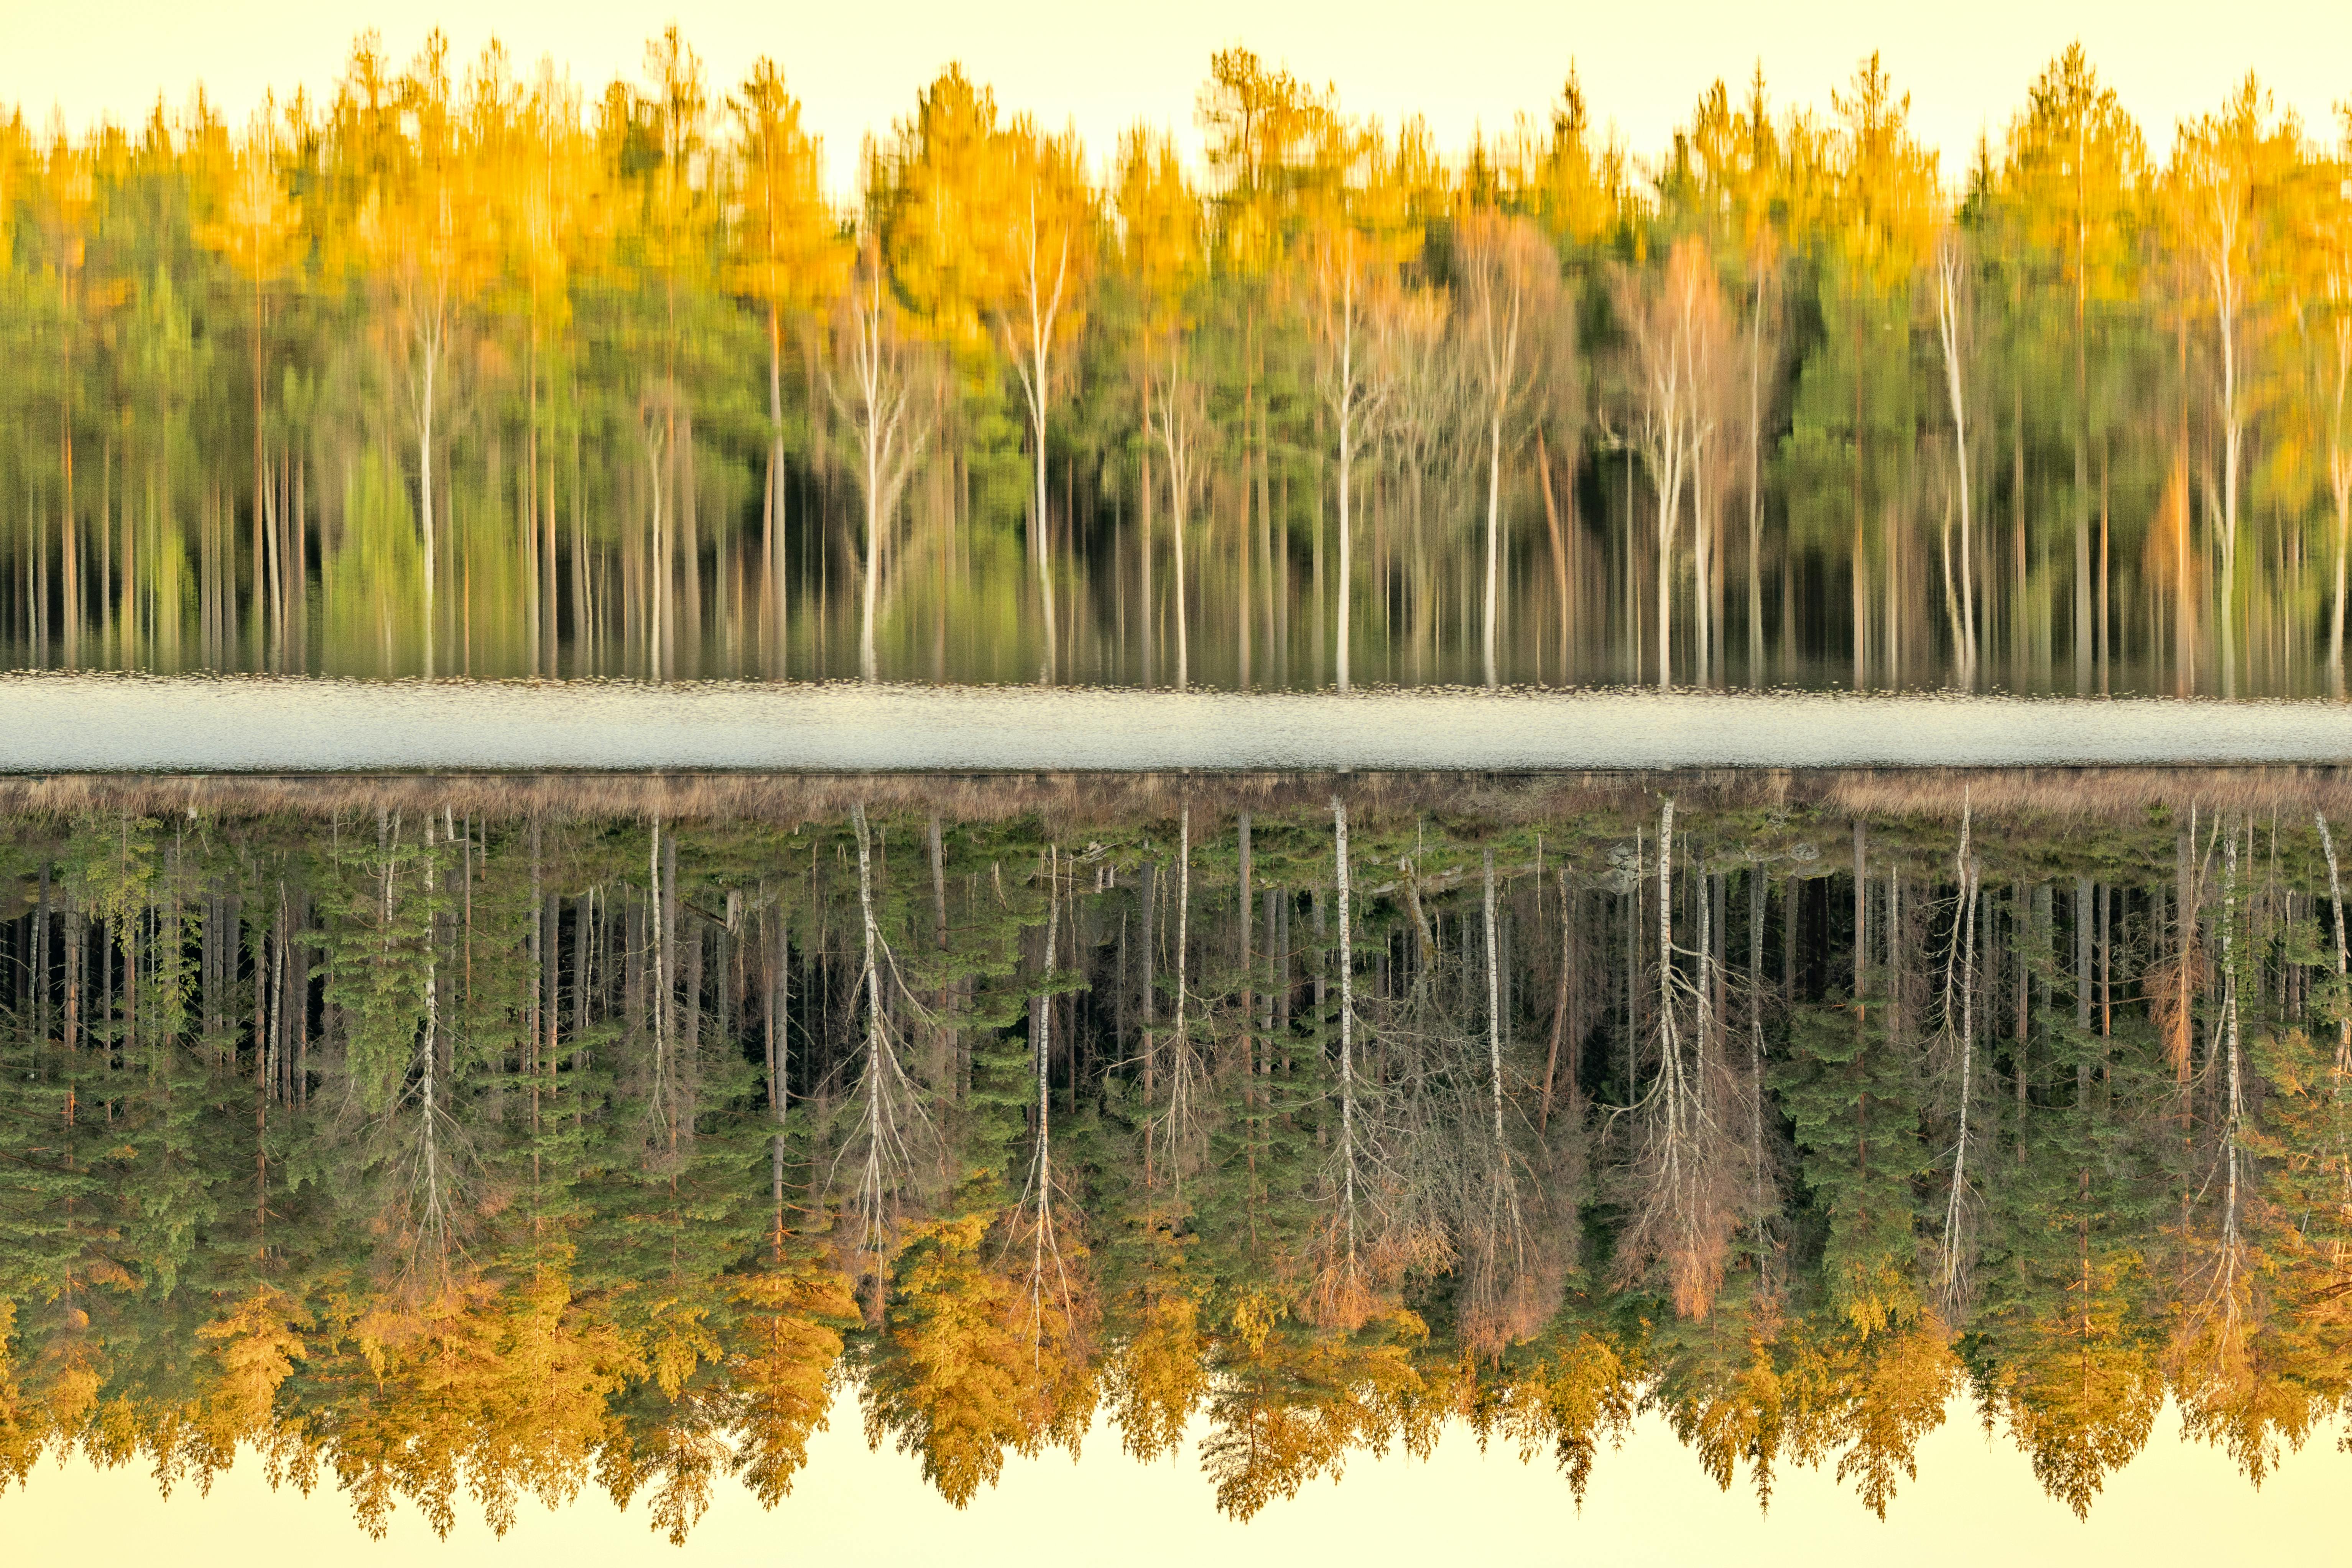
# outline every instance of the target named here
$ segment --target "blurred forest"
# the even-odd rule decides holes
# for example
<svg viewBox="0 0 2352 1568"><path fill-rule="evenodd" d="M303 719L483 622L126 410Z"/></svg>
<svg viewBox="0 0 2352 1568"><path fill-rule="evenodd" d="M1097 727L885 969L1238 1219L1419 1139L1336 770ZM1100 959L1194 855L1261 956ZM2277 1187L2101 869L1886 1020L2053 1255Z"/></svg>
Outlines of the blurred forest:
<svg viewBox="0 0 2352 1568"><path fill-rule="evenodd" d="M1630 151L1602 129L1582 83L1459 149L1348 112L1337 94L1237 48L1215 55L1198 97L1199 160L1151 126L1088 150L950 68L859 150L857 189L835 191L779 68L714 83L675 29L650 44L641 79L589 87L499 50L457 61L437 35L404 66L363 37L323 101L297 94L232 127L205 103L86 130L0 122L0 635L18 667L399 675L843 678L1346 689L1357 682L1733 685L2283 695L2340 691L2352 500L2352 201L2343 124L2301 125L2250 79L2210 113L2173 129L2162 160L2078 47L2053 60L1961 167L1922 147L1874 55L1825 106L1776 104L1762 79L1706 87L1667 148Z"/></svg>
<svg viewBox="0 0 2352 1568"><path fill-rule="evenodd" d="M2256 1482L2352 1400L2352 1000L2337 845L2352 783L2332 772L1498 779L356 781L10 784L0 858L0 1477L33 1487L45 1452L152 1468L161 1485L200 1483L243 1455L281 1482L342 1489L371 1531L404 1506L446 1531L464 1492L502 1530L520 1502L603 1488L680 1540L731 1474L771 1506L792 1489L817 1425L853 1409L958 1505L996 1481L1006 1455L1115 1440L1146 1459L1192 1447L1217 1507L1244 1519L1365 1450L1426 1450L1450 1428L1556 1466L1579 1497L1638 1412L1662 1415L1713 1484L1769 1489L1787 1466L1826 1466L1883 1515L1928 1432L1970 1403L2078 1512L2151 1439L2164 1402Z"/></svg>

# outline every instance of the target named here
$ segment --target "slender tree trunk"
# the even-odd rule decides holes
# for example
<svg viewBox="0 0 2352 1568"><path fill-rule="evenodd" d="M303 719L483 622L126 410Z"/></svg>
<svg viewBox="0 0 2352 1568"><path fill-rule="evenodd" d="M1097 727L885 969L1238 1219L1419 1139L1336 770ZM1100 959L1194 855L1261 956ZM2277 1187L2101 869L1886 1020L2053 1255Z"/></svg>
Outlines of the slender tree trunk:
<svg viewBox="0 0 2352 1568"><path fill-rule="evenodd" d="M1483 855L1483 913L1490 1089L1495 1146L1498 1160L1506 1157L1507 1144L1504 1114L1502 1057L1503 1016L1494 851L1489 846Z"/></svg>
<svg viewBox="0 0 2352 1568"><path fill-rule="evenodd" d="M424 674L429 679L436 672L436 595L437 574L437 517L434 487L433 431L441 330L437 320L424 335L422 394L419 403L419 459L421 517L424 548L423 555Z"/></svg>
<svg viewBox="0 0 2352 1568"><path fill-rule="evenodd" d="M1762 503L1760 471L1760 352L1764 267L1757 266L1751 307L1749 412L1748 426L1748 464L1746 614L1748 619L1748 685L1760 689L1764 682L1763 624L1760 588L1760 531Z"/></svg>
<svg viewBox="0 0 2352 1568"><path fill-rule="evenodd" d="M1353 376L1352 251L1343 277L1339 383L1337 401L1339 456L1338 490L1337 683L1340 694L1352 690L1350 658L1352 612L1352 544L1351 481L1355 381Z"/></svg>
<svg viewBox="0 0 2352 1568"><path fill-rule="evenodd" d="M1500 541L1499 505L1500 458L1503 410L1498 402L1490 420L1482 632L1485 684L1491 689L1498 686L1497 654Z"/></svg>
<svg viewBox="0 0 2352 1568"><path fill-rule="evenodd" d="M2331 598L2328 665L2331 693L2340 699L2345 694L2344 649L2347 613L2347 542L2352 540L2352 455L2345 446L2345 413L2347 382L2352 380L2352 322L2339 318L2336 327L2337 370L2329 437L2329 474L2335 510L2333 591Z"/></svg>
<svg viewBox="0 0 2352 1568"><path fill-rule="evenodd" d="M779 306L771 300L768 324L770 360L768 384L771 439L763 501L762 531L762 589L766 602L762 618L768 647L768 674L780 679L787 674L788 605L783 573L782 532L785 525L784 499L785 472L783 426L781 390L781 325Z"/></svg>
<svg viewBox="0 0 2352 1568"><path fill-rule="evenodd" d="M1571 636L1572 619L1568 555L1543 433L1539 427L1537 434L1538 472L1559 616L1559 684L1571 683Z"/></svg>
<svg viewBox="0 0 2352 1568"><path fill-rule="evenodd" d="M1540 1103L1538 1135L1548 1135L1549 1121L1553 1107L1556 1073L1569 1023L1574 928L1568 872L1564 869L1559 873L1559 923L1560 939L1552 1020L1548 1046L1544 1084ZM1576 1054L1582 1042L1569 1038L1570 1062L1570 1100L1572 1107L1576 1098Z"/></svg>
<svg viewBox="0 0 2352 1568"><path fill-rule="evenodd" d="M1975 553L1966 407L1953 261L1948 255L1938 260L1938 325L1945 365L1947 388L1954 422L1954 460L1960 527L1959 564L1956 595L1949 551L1945 557L1946 594L1963 689L1973 689L1977 679L1977 649L1973 567Z"/></svg>
<svg viewBox="0 0 2352 1568"><path fill-rule="evenodd" d="M2221 637L2224 698L2236 697L2236 647L2234 623L2234 591L2238 527L2239 473L2242 434L2242 414L2237 402L2235 325L2237 279L2226 256L2226 252L2213 268L2222 371L2222 415L2224 444L2221 569Z"/></svg>
<svg viewBox="0 0 2352 1568"><path fill-rule="evenodd" d="M1342 1119L1340 1155L1342 1202L1348 1263L1352 1274L1357 1250L1356 1143L1356 1091L1354 1068L1353 958L1351 891L1346 806L1336 792L1331 798L1334 821L1339 985L1339 1057Z"/></svg>
<svg viewBox="0 0 2352 1568"><path fill-rule="evenodd" d="M1148 441L1139 451L1139 549L1140 577L1140 664L1143 685L1148 689L1156 685L1158 674L1155 657L1157 603L1154 586L1153 485Z"/></svg>
<svg viewBox="0 0 2352 1568"><path fill-rule="evenodd" d="M884 569L882 540L880 420L868 418L866 443L866 483L865 487L865 569L861 588L859 664L861 679L870 683L879 679L876 637L879 582Z"/></svg>
<svg viewBox="0 0 2352 1568"><path fill-rule="evenodd" d="M2340 869L2330 827L2323 813L2315 815L2328 871L2336 971L2339 983L2347 975L2347 943ZM2352 1011L2347 1011L2339 1020L2335 1068L2339 1084L2347 1074L2352 1074Z"/></svg>

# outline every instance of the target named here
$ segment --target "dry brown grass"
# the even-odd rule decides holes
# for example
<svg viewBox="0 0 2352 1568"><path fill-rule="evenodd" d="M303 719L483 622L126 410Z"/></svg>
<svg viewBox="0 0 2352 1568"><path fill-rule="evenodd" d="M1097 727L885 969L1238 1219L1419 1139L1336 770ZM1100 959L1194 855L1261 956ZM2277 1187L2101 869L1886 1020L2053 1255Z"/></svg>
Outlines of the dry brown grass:
<svg viewBox="0 0 2352 1568"><path fill-rule="evenodd" d="M1034 816L1067 830L1172 818L1183 802L1207 813L1321 811L1336 789L1368 823L1426 814L1502 827L1556 820L1568 814L1636 809L1660 793L1673 793L1686 811L1805 807L1867 818L1958 822L1965 797L1979 820L2053 823L2142 819L2152 807L2352 814L2352 769L2310 766L2216 768L1702 770L1521 774L1430 773L586 773L293 774L47 774L0 777L0 814L39 817L126 811L157 816L192 812L218 818L447 809L492 821L527 817L795 822L845 818L853 801L876 813L936 813L953 822L987 822Z"/></svg>

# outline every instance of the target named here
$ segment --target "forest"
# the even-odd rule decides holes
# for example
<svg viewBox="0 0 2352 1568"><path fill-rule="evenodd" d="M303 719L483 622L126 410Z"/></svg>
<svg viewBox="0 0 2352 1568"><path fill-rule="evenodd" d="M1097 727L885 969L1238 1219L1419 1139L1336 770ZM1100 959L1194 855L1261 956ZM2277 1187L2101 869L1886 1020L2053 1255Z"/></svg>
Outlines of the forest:
<svg viewBox="0 0 2352 1568"><path fill-rule="evenodd" d="M200 1485L241 1457L283 1485L340 1488L371 1532L407 1507L444 1531L469 1506L503 1531L526 1497L555 1504L593 1484L682 1541L722 1483L776 1505L802 1477L812 1431L853 1414L960 1506L996 1481L1007 1457L1097 1439L1149 1459L1192 1449L1214 1506L1244 1520L1360 1454L1474 1440L1554 1466L1579 1499L1641 1415L1662 1417L1713 1484L1770 1492L1789 1467L1826 1467L1883 1517L1928 1432L1969 1405L2078 1513L2155 1436L2164 1405L2257 1482L2352 1401L2352 1005L2339 850L2352 779L2332 770L1429 776L8 780L0 804L0 1479L38 1489L45 1453L151 1468L160 1486Z"/></svg>
<svg viewBox="0 0 2352 1568"><path fill-rule="evenodd" d="M1629 150L1571 68L1550 106L1503 105L1466 147L1347 110L1337 90L1236 47L1214 55L1197 98L1198 157L1157 126L1087 149L950 67L857 150L856 189L835 190L778 65L719 83L674 28L650 43L639 79L588 85L490 48L459 61L437 33L404 65L362 36L330 93L293 93L232 127L205 100L86 129L0 121L0 634L19 668L391 676L853 679L1350 689L1356 683L1924 688L2086 694L2340 694L2352 503L2352 121L2301 124L2252 78L2193 121L2143 129L2077 46L2054 58L1970 154L1948 162L1914 137L1906 97L1872 55L1825 106L1777 103L1763 79L1705 86L1668 147Z"/></svg>

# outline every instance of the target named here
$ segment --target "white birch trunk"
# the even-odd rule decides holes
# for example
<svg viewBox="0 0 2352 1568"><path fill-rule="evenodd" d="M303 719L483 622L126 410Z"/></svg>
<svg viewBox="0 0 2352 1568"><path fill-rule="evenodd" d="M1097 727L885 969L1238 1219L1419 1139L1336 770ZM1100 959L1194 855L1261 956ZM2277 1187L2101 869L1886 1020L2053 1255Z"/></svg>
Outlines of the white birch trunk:
<svg viewBox="0 0 2352 1568"><path fill-rule="evenodd" d="M1954 261L1948 251L1938 258L1937 299L1938 327L1948 398L1953 416L1956 479L1960 526L1959 569L1956 598L1948 546L1945 555L1946 595L1963 689L1974 689L1978 656L1973 583L1972 503L1965 395L1960 353Z"/></svg>
<svg viewBox="0 0 2352 1568"><path fill-rule="evenodd" d="M2223 1019L2226 1067L2227 1114L2224 1137L2225 1199L2221 1288L2226 1291L2235 1285L2240 1205L2239 1150L2243 1111L2242 1081L2239 988L2234 967L2234 931L2239 850L2233 827L2225 833L2225 893L2222 928Z"/></svg>
<svg viewBox="0 0 2352 1568"><path fill-rule="evenodd" d="M2328 663L2332 694L2342 698L2345 689L2343 653L2347 615L2347 543L2352 542L2352 456L2345 447L2345 410L2348 380L2352 380L2352 321L2339 315L2335 327L2337 371L2329 439L2329 475L2334 504L2336 527Z"/></svg>
<svg viewBox="0 0 2352 1568"><path fill-rule="evenodd" d="M1956 988L1960 1004L1961 1070L1954 1173L1946 1210L1942 1279L1948 1310L1957 1299L1969 1131L1969 1112L1973 1090L1976 908L1978 894L1978 869L1970 853L1970 816L1966 797L1956 866L1962 886L1954 934L1962 952L1957 988L1948 979L1944 1008L1946 1028L1949 1027L1952 998Z"/></svg>
<svg viewBox="0 0 2352 1568"><path fill-rule="evenodd" d="M1179 361L1171 344L1169 372L1160 387L1158 424L1169 473L1171 542L1174 574L1174 627L1176 642L1176 689L1182 690L1189 686L1189 629L1186 542L1189 498L1192 484L1192 409Z"/></svg>
<svg viewBox="0 0 2352 1568"><path fill-rule="evenodd" d="M1337 649L1337 689L1342 694L1351 691L1350 653L1352 570L1351 477L1355 381L1353 363L1352 247L1350 243L1343 273L1339 384L1336 401L1339 425Z"/></svg>
<svg viewBox="0 0 2352 1568"><path fill-rule="evenodd" d="M420 492L423 548L424 620L424 675L429 679L436 672L436 593L437 572L437 522L434 493L433 433L436 375L441 342L441 329L437 318L422 335L423 372L419 417Z"/></svg>
<svg viewBox="0 0 2352 1568"><path fill-rule="evenodd" d="M1355 1177L1356 1100L1353 1065L1353 1023L1351 891L1346 807L1336 793L1331 802L1334 820L1339 985L1340 1067L1342 1122L1340 1154L1343 1209L1348 1259L1352 1269L1357 1246Z"/></svg>
<svg viewBox="0 0 2352 1568"><path fill-rule="evenodd" d="M1664 443L1667 455L1653 468L1657 507L1655 524L1656 546L1655 597L1657 684L1660 690L1671 689L1671 630L1675 541L1677 533L1684 452L1680 433L1679 408L1670 402L1669 431Z"/></svg>
<svg viewBox="0 0 2352 1568"><path fill-rule="evenodd" d="M1067 276L1068 241L1066 235L1059 249L1055 278L1049 294L1044 284L1040 264L1034 190L1030 194L1024 253L1028 340L1014 355L1031 416L1034 481L1032 556L1036 569L1044 613L1045 646L1039 684L1051 686L1057 678L1058 626L1051 569L1046 437L1050 388L1050 347Z"/></svg>
<svg viewBox="0 0 2352 1568"><path fill-rule="evenodd" d="M1502 1009L1496 912L1496 891L1494 854L1490 846L1484 853L1483 913L1486 962L1487 1029L1493 1126L1496 1152L1500 1161L1507 1150L1503 1100L1502 1057Z"/></svg>
<svg viewBox="0 0 2352 1568"><path fill-rule="evenodd" d="M1498 405L1490 422L1482 635L1485 684L1491 689L1498 685L1497 653L1497 609L1499 577L1499 489L1502 411Z"/></svg>

